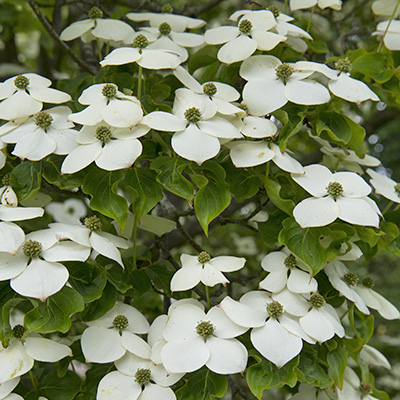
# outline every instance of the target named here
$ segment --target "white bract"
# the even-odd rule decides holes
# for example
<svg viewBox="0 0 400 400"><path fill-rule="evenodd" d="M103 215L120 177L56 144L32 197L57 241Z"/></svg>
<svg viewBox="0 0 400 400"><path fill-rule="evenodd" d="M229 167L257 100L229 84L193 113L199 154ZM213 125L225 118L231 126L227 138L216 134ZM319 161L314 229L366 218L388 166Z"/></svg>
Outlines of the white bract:
<svg viewBox="0 0 400 400"><path fill-rule="evenodd" d="M200 164L218 154L221 146L218 138L227 139L241 138L242 136L238 129L235 125L222 115L217 114L217 108L213 102L205 102L202 97L185 88L180 88L175 93L175 98L173 110L173 114L159 111L152 112L143 118L142 123L147 125L156 130L172 132L176 132L173 136L171 142L172 147L177 154L186 159L194 161Z"/></svg>
<svg viewBox="0 0 400 400"><path fill-rule="evenodd" d="M333 400L335 399L334 394L332 391L328 389L324 390L304 384L300 384L298 392L294 395L290 397L290 400Z"/></svg>
<svg viewBox="0 0 400 400"><path fill-rule="evenodd" d="M400 20L394 20L390 21L386 21L380 22L377 26L377 31L373 32L373 34L379 37L383 36L383 42L388 49L396 51L400 50Z"/></svg>
<svg viewBox="0 0 400 400"><path fill-rule="evenodd" d="M397 7L397 0L377 0L373 2L372 7L372 11L377 15L390 16L394 15L394 19L400 15L400 7Z"/></svg>
<svg viewBox="0 0 400 400"><path fill-rule="evenodd" d="M372 391L372 388L369 383L362 383L357 375L351 368L347 366L344 372L343 379L343 387L341 391L338 387L337 390L337 400L377 400L377 398L371 395Z"/></svg>
<svg viewBox="0 0 400 400"><path fill-rule="evenodd" d="M231 272L239 270L244 266L246 259L232 256L222 256L211 258L209 254L204 251L197 256L193 256L185 254L181 254L181 260L182 268L175 273L171 280L170 286L172 292L187 290L193 288L199 283L201 282L205 285L211 287L219 283L225 285L230 282L221 272Z"/></svg>
<svg viewBox="0 0 400 400"><path fill-rule="evenodd" d="M5 143L17 143L12 153L23 160L26 158L33 161L37 161L52 153L60 155L65 155L72 151L77 145L75 138L76 132L73 128L74 124L67 119L71 112L70 108L65 106L59 106L38 113L20 125L9 131L1 137Z"/></svg>
<svg viewBox="0 0 400 400"><path fill-rule="evenodd" d="M371 185L375 188L375 192L396 203L400 203L400 184L393 180L387 176L380 174L376 172L371 169L367 169L367 173L369 174L372 179L370 181Z"/></svg>
<svg viewBox="0 0 400 400"><path fill-rule="evenodd" d="M17 386L20 381L20 377L17 377L0 384L0 399L3 400L22 400L24 399L20 396L16 394L11 393L13 389Z"/></svg>
<svg viewBox="0 0 400 400"><path fill-rule="evenodd" d="M86 167L94 161L99 168L110 171L128 168L132 165L142 152L142 144L137 138L143 136L148 132L150 128L141 124L137 124L129 128L115 128L103 121L93 126L84 126L76 135L77 147L72 150L64 160L61 169L61 173L74 173Z"/></svg>
<svg viewBox="0 0 400 400"><path fill-rule="evenodd" d="M87 362L104 363L112 362L121 358L128 352L143 358L149 358L151 354L151 347L141 338L136 334L143 334L147 333L149 329L149 325L146 319L136 308L124 303L116 303L113 308L100 318L96 320L87 322L88 328L82 333L81 342L82 351Z"/></svg>
<svg viewBox="0 0 400 400"><path fill-rule="evenodd" d="M87 208L83 201L79 199L75 198L69 198L62 202L52 202L45 207L46 212L52 216L54 221L67 224L81 224L80 219L87 215Z"/></svg>
<svg viewBox="0 0 400 400"><path fill-rule="evenodd" d="M212 307L206 315L202 306L188 303L184 303L176 306L171 312L163 332L163 336L167 343L161 348L161 359L166 370L170 373L183 373L196 371L205 365L212 371L218 374L231 374L243 372L246 367L248 354L245 346L235 338L245 332L247 328L240 327L229 319L220 307Z"/></svg>
<svg viewBox="0 0 400 400"><path fill-rule="evenodd" d="M142 119L143 113L140 102L136 97L126 95L119 91L116 85L112 83L103 83L93 85L84 90L78 100L78 102L84 105L89 105L82 111L75 113L69 115L69 119L79 124L93 126L103 121L112 126L118 128L128 128L137 124Z"/></svg>
<svg viewBox="0 0 400 400"><path fill-rule="evenodd" d="M290 7L292 11L314 7L314 6L318 5L319 8L323 9L327 8L331 8L337 11L341 9L342 4L342 0L290 0Z"/></svg>
<svg viewBox="0 0 400 400"><path fill-rule="evenodd" d="M298 63L292 64L282 63L278 58L268 55L257 55L251 57L243 62L240 69L240 76L244 79L248 81L243 90L243 98L248 107L249 111L252 115L262 116L272 112L282 107L289 101L296 104L313 105L327 103L330 99L329 91L321 84L311 79L307 79L316 71L310 70L303 70L298 67Z"/></svg>
<svg viewBox="0 0 400 400"><path fill-rule="evenodd" d="M292 175L293 180L315 197L305 199L297 204L293 211L293 216L302 228L328 225L338 218L352 224L378 227L380 211L374 201L367 197L371 190L368 184L359 176L352 172L340 172L332 173L327 167L317 164L304 167L305 175Z"/></svg>
<svg viewBox="0 0 400 400"><path fill-rule="evenodd" d="M61 91L55 89L49 88L52 82L48 79L33 73L29 73L16 76L8 79L0 84L0 115L0 119L13 121L30 116L42 110L43 102L47 103L56 104L63 103L71 100L70 95Z"/></svg>

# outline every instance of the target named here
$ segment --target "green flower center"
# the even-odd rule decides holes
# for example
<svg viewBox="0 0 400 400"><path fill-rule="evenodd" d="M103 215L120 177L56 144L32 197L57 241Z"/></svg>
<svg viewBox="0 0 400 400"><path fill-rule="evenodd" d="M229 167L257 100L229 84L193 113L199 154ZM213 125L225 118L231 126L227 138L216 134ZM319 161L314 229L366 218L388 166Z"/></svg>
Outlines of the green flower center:
<svg viewBox="0 0 400 400"><path fill-rule="evenodd" d="M127 328L129 324L129 322L126 316L122 315L117 315L113 320L113 326L117 329L121 330Z"/></svg>
<svg viewBox="0 0 400 400"><path fill-rule="evenodd" d="M23 247L23 251L24 255L31 258L36 257L37 257L41 254L42 250L42 244L35 240L29 240L24 243Z"/></svg>
<svg viewBox="0 0 400 400"><path fill-rule="evenodd" d="M204 338L204 341L214 333L215 327L208 321L201 321L196 327L196 333Z"/></svg>
<svg viewBox="0 0 400 400"><path fill-rule="evenodd" d="M280 11L278 7L273 5L272 5L268 7L267 6L266 10L271 11L273 14L276 19L280 14Z"/></svg>
<svg viewBox="0 0 400 400"><path fill-rule="evenodd" d="M246 114L249 114L249 110L247 104L243 103L242 103L237 106L246 112Z"/></svg>
<svg viewBox="0 0 400 400"><path fill-rule="evenodd" d="M95 6L91 8L88 14L89 18L93 19L98 18L102 18L103 16L103 11L99 8Z"/></svg>
<svg viewBox="0 0 400 400"><path fill-rule="evenodd" d="M328 194L332 195L335 199L339 196L342 195L344 190L342 184L338 182L330 182L326 188Z"/></svg>
<svg viewBox="0 0 400 400"><path fill-rule="evenodd" d="M394 187L394 189L397 193L400 198L400 183L397 183Z"/></svg>
<svg viewBox="0 0 400 400"><path fill-rule="evenodd" d="M278 66L275 70L277 77L283 80L284 84L286 84L289 77L293 74L294 70L293 69L290 65L286 63L282 63L282 64Z"/></svg>
<svg viewBox="0 0 400 400"><path fill-rule="evenodd" d="M198 262L202 264L204 264L210 261L211 259L211 258L210 254L204 251L203 251L199 254L198 258Z"/></svg>
<svg viewBox="0 0 400 400"><path fill-rule="evenodd" d="M159 32L163 35L169 35L172 29L170 25L166 22L164 22L160 24L158 30L159 28Z"/></svg>
<svg viewBox="0 0 400 400"><path fill-rule="evenodd" d="M315 307L319 308L323 307L326 303L326 302L323 296L319 294L313 294L310 299L310 303Z"/></svg>
<svg viewBox="0 0 400 400"><path fill-rule="evenodd" d="M371 395L373 393L373 389L371 384L367 383L363 383L360 385L360 389L362 393L363 397L366 396Z"/></svg>
<svg viewBox="0 0 400 400"><path fill-rule="evenodd" d="M170 4L166 4L161 7L161 12L167 14L172 14L173 12L173 8Z"/></svg>
<svg viewBox="0 0 400 400"><path fill-rule="evenodd" d="M30 83L28 78L22 75L18 75L14 80L14 84L17 88L22 89L26 89L29 84Z"/></svg>
<svg viewBox="0 0 400 400"><path fill-rule="evenodd" d="M139 48L141 49L147 47L149 43L148 39L142 34L138 34L140 35L137 35L133 42L133 47Z"/></svg>
<svg viewBox="0 0 400 400"><path fill-rule="evenodd" d="M95 215L94 215L84 219L84 226L92 231L100 230L102 228L102 224L99 218Z"/></svg>
<svg viewBox="0 0 400 400"><path fill-rule="evenodd" d="M26 331L26 330L23 325L19 324L14 326L12 331L15 338L20 339L22 338Z"/></svg>
<svg viewBox="0 0 400 400"><path fill-rule="evenodd" d="M280 318L283 314L284 310L282 305L279 302L275 301L273 302L268 304L267 307L267 311L271 317L278 318Z"/></svg>
<svg viewBox="0 0 400 400"><path fill-rule="evenodd" d="M335 62L335 69L345 72L351 72L352 68L352 64L350 60L347 57L343 59L339 59L339 60Z"/></svg>
<svg viewBox="0 0 400 400"><path fill-rule="evenodd" d="M188 121L192 123L196 123L200 121L201 119L201 112L198 108L194 107L190 107L192 108L189 108L185 111L184 116Z"/></svg>
<svg viewBox="0 0 400 400"><path fill-rule="evenodd" d="M374 287L375 285L374 279L370 277L366 277L368 278L364 278L362 284L363 282L363 286L367 287L365 288L370 288L370 289Z"/></svg>
<svg viewBox="0 0 400 400"><path fill-rule="evenodd" d="M6 186L10 185L11 176L10 173L7 173L2 179L2 184Z"/></svg>
<svg viewBox="0 0 400 400"><path fill-rule="evenodd" d="M44 111L37 113L34 119L34 123L38 126L42 128L46 128L50 126L52 124L53 118L50 114Z"/></svg>
<svg viewBox="0 0 400 400"><path fill-rule="evenodd" d="M215 84L211 82L210 82L203 85L203 92L207 95L211 97L217 93L217 88Z"/></svg>
<svg viewBox="0 0 400 400"><path fill-rule="evenodd" d="M291 253L289 256L285 258L284 263L284 265L288 268L293 268L297 266L297 263L295 258Z"/></svg>
<svg viewBox="0 0 400 400"><path fill-rule="evenodd" d="M357 274L353 272L347 272L343 277L344 281L350 286L356 286L358 282L359 278Z"/></svg>
<svg viewBox="0 0 400 400"><path fill-rule="evenodd" d="M111 84L105 84L102 90L102 95L109 99L114 98L117 92L117 88L115 85Z"/></svg>
<svg viewBox="0 0 400 400"><path fill-rule="evenodd" d="M149 383L151 379L151 372L149 369L139 368L135 374L134 379L139 385L145 385Z"/></svg>
<svg viewBox="0 0 400 400"><path fill-rule="evenodd" d="M251 31L252 27L252 24L250 20L244 19L239 24L238 28L240 32L247 34Z"/></svg>
<svg viewBox="0 0 400 400"><path fill-rule="evenodd" d="M95 134L96 139L101 140L99 141L106 142L111 136L111 129L105 126L101 126L97 128Z"/></svg>

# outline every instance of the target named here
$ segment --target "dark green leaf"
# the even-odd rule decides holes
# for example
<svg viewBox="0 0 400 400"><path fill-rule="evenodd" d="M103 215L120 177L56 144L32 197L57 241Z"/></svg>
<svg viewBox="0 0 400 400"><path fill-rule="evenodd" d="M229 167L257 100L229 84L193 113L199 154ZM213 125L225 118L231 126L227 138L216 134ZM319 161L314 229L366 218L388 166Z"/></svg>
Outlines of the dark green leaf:
<svg viewBox="0 0 400 400"><path fill-rule="evenodd" d="M159 264L155 264L146 268L145 271L147 275L151 280L153 284L156 289L164 291L168 295L166 296L171 296L170 287L170 282L174 271L169 270L166 265Z"/></svg>
<svg viewBox="0 0 400 400"><path fill-rule="evenodd" d="M331 346L331 350L329 352L327 356L327 362L333 377L336 384L339 389L343 389L343 376L348 360L348 356L343 344L343 342L339 339L333 340L333 339L329 342L335 342L335 346Z"/></svg>
<svg viewBox="0 0 400 400"><path fill-rule="evenodd" d="M11 172L11 177L10 184L13 188L17 195L19 201L22 201L28 198L34 194L40 189L41 179L41 162L34 162L26 160L15 167Z"/></svg>
<svg viewBox="0 0 400 400"><path fill-rule="evenodd" d="M281 189L282 187L280 183L272 179L264 178L264 185L267 192L268 196L275 206L283 211L287 214L292 215L293 208L295 207L293 200L289 199L285 199L281 197Z"/></svg>
<svg viewBox="0 0 400 400"><path fill-rule="evenodd" d="M358 57L353 63L353 67L351 71L360 72L373 79L379 83L383 83L388 81L393 75L395 71L392 57L390 53L382 54L384 53L368 53Z"/></svg>
<svg viewBox="0 0 400 400"><path fill-rule="evenodd" d="M321 388L325 388L330 387L333 383L325 369L318 363L318 359L314 356L314 358L312 354L302 353L299 365L294 369L297 374L300 382Z"/></svg>
<svg viewBox="0 0 400 400"><path fill-rule="evenodd" d="M40 394L45 397L49 400L72 400L80 390L81 380L78 375L68 370L64 377L60 378L57 375L56 371L51 373L44 375L43 379L39 382L40 388Z"/></svg>
<svg viewBox="0 0 400 400"><path fill-rule="evenodd" d="M279 232L280 232L282 228L282 224L283 220L287 218L287 214L279 210L277 210L270 214L269 215L268 220L264 222L257 222L259 233L262 239L267 246L271 249L275 247L278 241Z"/></svg>
<svg viewBox="0 0 400 400"><path fill-rule="evenodd" d="M0 321L0 339L2 343L3 347L7 347L10 340L12 336L12 330L10 324L10 311L24 299L20 298L14 298L9 300L3 305L1 309L1 315L2 317Z"/></svg>

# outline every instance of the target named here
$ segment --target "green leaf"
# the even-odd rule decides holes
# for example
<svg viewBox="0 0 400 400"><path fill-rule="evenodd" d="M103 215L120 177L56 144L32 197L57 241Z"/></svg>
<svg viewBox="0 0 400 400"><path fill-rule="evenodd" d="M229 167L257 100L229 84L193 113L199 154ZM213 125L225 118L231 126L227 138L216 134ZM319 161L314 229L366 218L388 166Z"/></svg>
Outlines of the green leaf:
<svg viewBox="0 0 400 400"><path fill-rule="evenodd" d="M3 347L7 347L12 336L13 336L12 331L10 324L10 313L11 309L20 303L24 299L20 298L14 298L9 300L2 306L1 310L0 331L0 339L2 343Z"/></svg>
<svg viewBox="0 0 400 400"><path fill-rule="evenodd" d="M100 298L107 281L106 277L106 273L103 268L99 267L99 266L81 262L71 262L66 264L70 274L69 281L70 285L83 297L85 303L89 303Z"/></svg>
<svg viewBox="0 0 400 400"><path fill-rule="evenodd" d="M157 236L161 236L172 231L176 226L176 222L166 218L150 215L144 215L139 222L138 227L143 230L156 234Z"/></svg>
<svg viewBox="0 0 400 400"><path fill-rule="evenodd" d="M379 52L381 53L368 53L361 56L356 59L353 63L352 71L356 72L360 72L373 79L379 83L384 83L391 79L395 71L392 57L390 53L383 54L385 53Z"/></svg>
<svg viewBox="0 0 400 400"><path fill-rule="evenodd" d="M275 117L279 119L284 125L279 134L279 145L281 152L285 151L287 144L288 140L302 129L304 117L301 115L302 113L299 108L295 106L295 109L290 114L290 119L288 113L282 110L277 111L272 113Z"/></svg>
<svg viewBox="0 0 400 400"><path fill-rule="evenodd" d="M107 270L107 278L110 283L121 293L124 294L130 289L134 286L132 284L130 281L130 277L126 270L122 270L121 268L117 267L113 267L108 269Z"/></svg>
<svg viewBox="0 0 400 400"><path fill-rule="evenodd" d="M349 318L350 324L356 336L362 340L364 345L368 342L372 336L374 329L374 318L372 314L367 316L362 313L352 305L351 305L349 313Z"/></svg>
<svg viewBox="0 0 400 400"><path fill-rule="evenodd" d="M280 243L287 246L291 252L300 258L310 267L310 271L312 275L316 275L324 266L327 260L327 256L325 250L319 241L323 231L319 228L308 228L302 229L293 218L287 218L283 223L283 229L280 233L278 238Z"/></svg>
<svg viewBox="0 0 400 400"><path fill-rule="evenodd" d="M299 381L303 383L321 388L326 388L330 387L333 383L328 374L321 366L318 362L318 360L313 354L309 354L302 352L299 365L295 368L295 372L297 373Z"/></svg>
<svg viewBox="0 0 400 400"><path fill-rule="evenodd" d="M287 214L282 212L281 210L277 210L270 214L269 215L268 220L264 222L257 222L259 234L266 245L270 248L275 248L275 246L278 241L279 232L281 231L282 227L282 222L287 218Z"/></svg>
<svg viewBox="0 0 400 400"><path fill-rule="evenodd" d="M34 162L26 160L19 164L11 171L11 175L10 184L13 188L17 195L19 201L22 201L28 198L34 194L40 189L41 181L41 162Z"/></svg>
<svg viewBox="0 0 400 400"><path fill-rule="evenodd" d="M282 187L280 183L272 179L264 178L264 185L267 192L268 196L275 206L283 211L288 215L292 215L292 211L295 206L294 202L290 199L285 199L281 197L281 189Z"/></svg>
<svg viewBox="0 0 400 400"><path fill-rule="evenodd" d="M44 396L49 400L70 400L74 399L76 395L80 390L81 380L77 374L68 370L64 377L59 378L56 371L49 373L44 375L43 379L40 380L39 385L39 389L40 395Z"/></svg>
<svg viewBox="0 0 400 400"><path fill-rule="evenodd" d="M215 398L222 398L227 391L228 385L226 376L220 375L213 372L204 367L203 368L190 374L185 375L184 379L184 385L176 390L175 393L178 400L211 400Z"/></svg>
<svg viewBox="0 0 400 400"><path fill-rule="evenodd" d="M173 158L165 156L155 159L151 164L151 168L157 171L157 181L165 187L165 189L178 196L186 199L190 201L193 199L194 193L193 185L181 174L187 166L188 162L179 158Z"/></svg>
<svg viewBox="0 0 400 400"><path fill-rule="evenodd" d="M107 171L97 168L93 168L86 175L83 185L83 191L92 196L90 203L91 208L105 215L118 221L123 231L124 228L128 210L128 205L126 200L117 194L118 184L124 175L122 171Z"/></svg>
<svg viewBox="0 0 400 400"><path fill-rule="evenodd" d="M80 389L81 392L84 393L84 400L96 400L97 395L97 391L98 385L101 379L111 371L113 367L108 364L102 365L96 364L92 364L91 368L85 373L85 378L82 382Z"/></svg>
<svg viewBox="0 0 400 400"><path fill-rule="evenodd" d="M132 208L138 220L144 215L145 215L163 198L162 187L156 180L156 172L146 168L134 168L126 172L126 182L133 190L135 194L135 198L132 204Z"/></svg>
<svg viewBox="0 0 400 400"><path fill-rule="evenodd" d="M24 324L27 330L42 333L49 333L57 331L65 333L71 328L71 321L70 317L74 314L84 309L84 301L81 295L79 294L72 288L65 286L59 292L48 298L42 303L32 301L36 306L25 315Z"/></svg>
<svg viewBox="0 0 400 400"><path fill-rule="evenodd" d="M342 391L343 385L343 376L348 360L348 356L343 344L343 343L340 339L334 340L333 339L327 343L330 350L327 356L327 362L337 387Z"/></svg>
<svg viewBox="0 0 400 400"><path fill-rule="evenodd" d="M164 292L169 296L171 296L170 283L172 276L174 272L172 270L168 269L166 265L159 264L155 264L145 268L145 272L152 282L155 288Z"/></svg>
<svg viewBox="0 0 400 400"><path fill-rule="evenodd" d="M218 49L214 46L205 46L190 56L188 64L188 69L191 74L198 69L202 67L208 66L217 60L217 55Z"/></svg>
<svg viewBox="0 0 400 400"><path fill-rule="evenodd" d="M299 361L299 357L296 357L279 369L275 365L268 361L257 356L252 356L256 361L256 363L247 368L246 379L251 392L259 399L261 399L263 395L263 391L266 390L283 387L285 385L292 387L296 386L297 376L294 370L298 365Z"/></svg>

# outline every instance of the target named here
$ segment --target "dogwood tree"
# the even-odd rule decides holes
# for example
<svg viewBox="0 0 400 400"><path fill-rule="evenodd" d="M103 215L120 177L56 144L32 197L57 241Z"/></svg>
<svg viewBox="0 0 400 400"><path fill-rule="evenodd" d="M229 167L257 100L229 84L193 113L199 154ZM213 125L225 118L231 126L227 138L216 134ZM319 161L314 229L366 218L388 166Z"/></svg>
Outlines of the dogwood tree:
<svg viewBox="0 0 400 400"><path fill-rule="evenodd" d="M373 287L381 271L365 268L384 254L400 258L400 194L399 173L371 154L367 144L379 140L377 121L398 114L399 98L400 0L353 1L327 0L254 1L136 2L5 0L0 6L0 53L5 57L0 72L5 78L0 85L0 307L0 398L6 400L133 400L290 399L389 400L386 388L374 380L380 368L390 369L391 357L374 347L374 319L399 320L400 313L382 287Z"/></svg>

